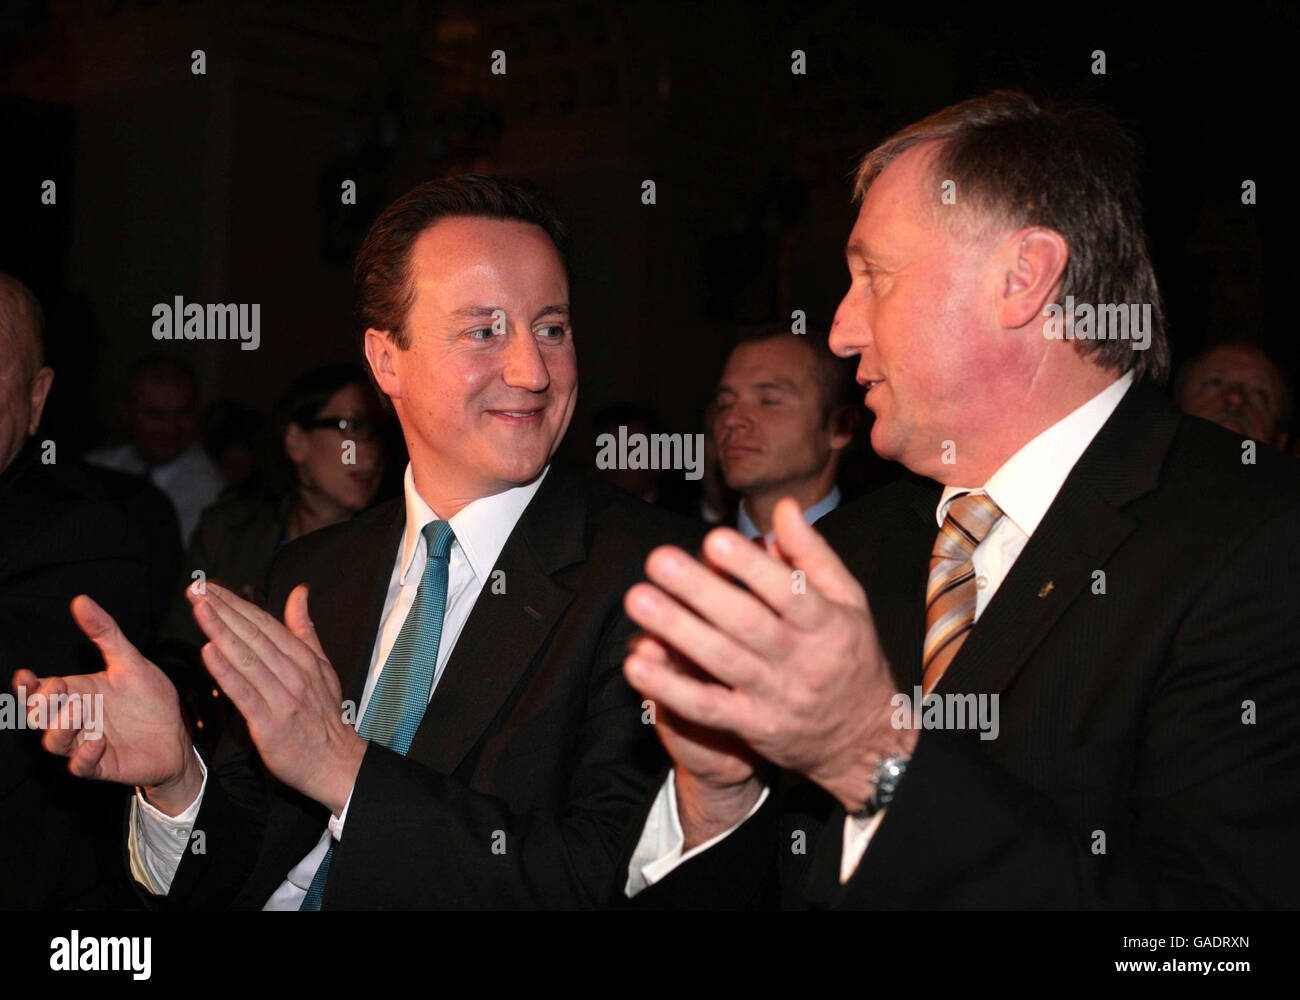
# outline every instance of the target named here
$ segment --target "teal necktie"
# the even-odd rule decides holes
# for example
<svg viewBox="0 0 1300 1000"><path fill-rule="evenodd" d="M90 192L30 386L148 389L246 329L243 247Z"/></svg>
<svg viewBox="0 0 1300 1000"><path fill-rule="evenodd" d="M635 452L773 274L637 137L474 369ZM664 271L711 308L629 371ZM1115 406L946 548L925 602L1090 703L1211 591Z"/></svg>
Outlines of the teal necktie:
<svg viewBox="0 0 1300 1000"><path fill-rule="evenodd" d="M436 667L447 597L449 554L455 537L447 521L432 521L422 529L428 555L425 569L413 603L389 655L358 729L359 736L375 742L405 756L428 705ZM299 910L315 911L320 909L334 847L332 842L313 879Z"/></svg>

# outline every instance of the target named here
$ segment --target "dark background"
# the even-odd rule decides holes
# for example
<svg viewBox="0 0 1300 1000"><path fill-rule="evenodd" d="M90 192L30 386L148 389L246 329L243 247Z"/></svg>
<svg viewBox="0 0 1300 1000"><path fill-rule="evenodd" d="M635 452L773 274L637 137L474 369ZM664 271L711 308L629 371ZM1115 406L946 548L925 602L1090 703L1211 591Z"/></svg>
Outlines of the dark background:
<svg viewBox="0 0 1300 1000"><path fill-rule="evenodd" d="M736 325L801 310L826 323L848 284L841 248L855 216L848 180L858 157L888 133L951 102L1001 85L1104 102L1132 127L1145 146L1148 225L1177 361L1213 339L1257 339L1296 370L1289 312L1296 210L1280 147L1292 147L1298 12L1292 4L1231 5L1212 17L1081 6L976 5L962 12L849 3L359 3L352 2L0 2L0 267L30 284L46 304L55 383L43 433L76 451L115 436L115 397L133 360L161 347L181 353L199 372L207 399L236 398L265 409L296 373L323 361L359 359L360 332L353 318L349 264L371 219L393 197L426 177L474 169L528 176L556 201L576 232L574 301L583 388L566 452L590 463L592 410L617 399L653 404L669 431L693 430ZM188 301L261 303L261 349L241 352L237 342L154 342L150 307L179 295ZM357 205L340 204L342 180L357 181ZM40 204L42 180L57 182L57 205ZM1258 205L1241 205L1244 179L1258 183ZM205 50L207 75L191 74L191 50ZM805 50L807 75L791 74L791 50ZM641 182L656 181L658 204L642 205ZM489 72L494 49L506 52L506 75ZM1106 75L1092 73L1093 49L1105 50Z"/></svg>

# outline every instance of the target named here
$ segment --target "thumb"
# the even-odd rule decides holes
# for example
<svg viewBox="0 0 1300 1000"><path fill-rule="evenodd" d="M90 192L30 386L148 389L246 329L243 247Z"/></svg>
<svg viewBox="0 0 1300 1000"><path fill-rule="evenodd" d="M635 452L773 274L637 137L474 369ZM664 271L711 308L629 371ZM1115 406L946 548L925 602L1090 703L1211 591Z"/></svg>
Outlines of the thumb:
<svg viewBox="0 0 1300 1000"><path fill-rule="evenodd" d="M74 598L70 606L71 613L80 630L96 645L104 659L106 666L110 668L115 664L125 665L141 657L138 651L126 638L112 616L87 595L83 594Z"/></svg>
<svg viewBox="0 0 1300 1000"><path fill-rule="evenodd" d="M809 581L821 593L834 602L865 609L867 605L865 594L857 581L815 528L807 523L797 502L790 498L782 498L773 511L774 541L778 552L790 565L805 572Z"/></svg>
<svg viewBox="0 0 1300 1000"><path fill-rule="evenodd" d="M328 659L324 652L308 612L308 598L309 590L307 584L299 584L289 594L285 604L284 620L286 627L298 638L306 644L322 659Z"/></svg>

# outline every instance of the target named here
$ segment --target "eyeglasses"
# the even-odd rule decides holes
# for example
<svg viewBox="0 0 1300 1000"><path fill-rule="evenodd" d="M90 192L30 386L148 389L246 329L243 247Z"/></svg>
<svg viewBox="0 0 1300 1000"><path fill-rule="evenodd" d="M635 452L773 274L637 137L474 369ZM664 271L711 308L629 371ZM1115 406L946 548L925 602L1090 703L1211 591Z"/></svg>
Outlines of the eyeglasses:
<svg viewBox="0 0 1300 1000"><path fill-rule="evenodd" d="M322 417L305 421L300 424L304 430L327 429L336 430L346 437L362 441L369 441L378 437L379 430L375 421L365 417Z"/></svg>

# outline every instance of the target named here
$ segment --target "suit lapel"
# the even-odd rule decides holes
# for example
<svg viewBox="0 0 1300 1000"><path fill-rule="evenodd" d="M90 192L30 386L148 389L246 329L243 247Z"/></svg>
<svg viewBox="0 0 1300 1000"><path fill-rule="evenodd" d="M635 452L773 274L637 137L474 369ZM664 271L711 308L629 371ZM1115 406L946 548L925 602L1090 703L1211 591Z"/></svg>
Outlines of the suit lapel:
<svg viewBox="0 0 1300 1000"><path fill-rule="evenodd" d="M359 706L381 622L381 617L405 524L405 503L399 498L389 502L375 512L374 522L352 545L357 560L338 565L338 583L321 612L312 614L321 634L322 642L338 672L343 696ZM358 610L363 617L357 621Z"/></svg>
<svg viewBox="0 0 1300 1000"><path fill-rule="evenodd" d="M918 477L898 482L879 496L849 510L844 518L832 513L826 524L817 525L830 545L865 590L873 618L898 689L908 691L922 678L920 666L924 633L924 609L929 557L936 531L935 514L940 492L932 483Z"/></svg>
<svg viewBox="0 0 1300 1000"><path fill-rule="evenodd" d="M491 723L533 661L539 649L574 597L574 592L553 580L551 574L585 558L586 496L579 481L565 470L554 465L509 537L494 568L504 572L505 592L497 595L485 584L453 650L408 754L444 774L453 772Z"/></svg>
<svg viewBox="0 0 1300 1000"><path fill-rule="evenodd" d="M928 579L930 553L936 532L935 511L940 493L936 489L918 489L909 499L904 513L906 529L898 534L894 555L874 565L876 579L870 580L865 588L897 684L902 691L909 691L922 680L921 667L925 628L925 596Z"/></svg>
<svg viewBox="0 0 1300 1000"><path fill-rule="evenodd" d="M1041 641L1100 567L1137 526L1136 520L1121 511L1123 506L1153 489L1180 417L1155 387L1140 383L1132 387L1076 464L1038 527L937 686L936 692L1000 692L1014 679Z"/></svg>

